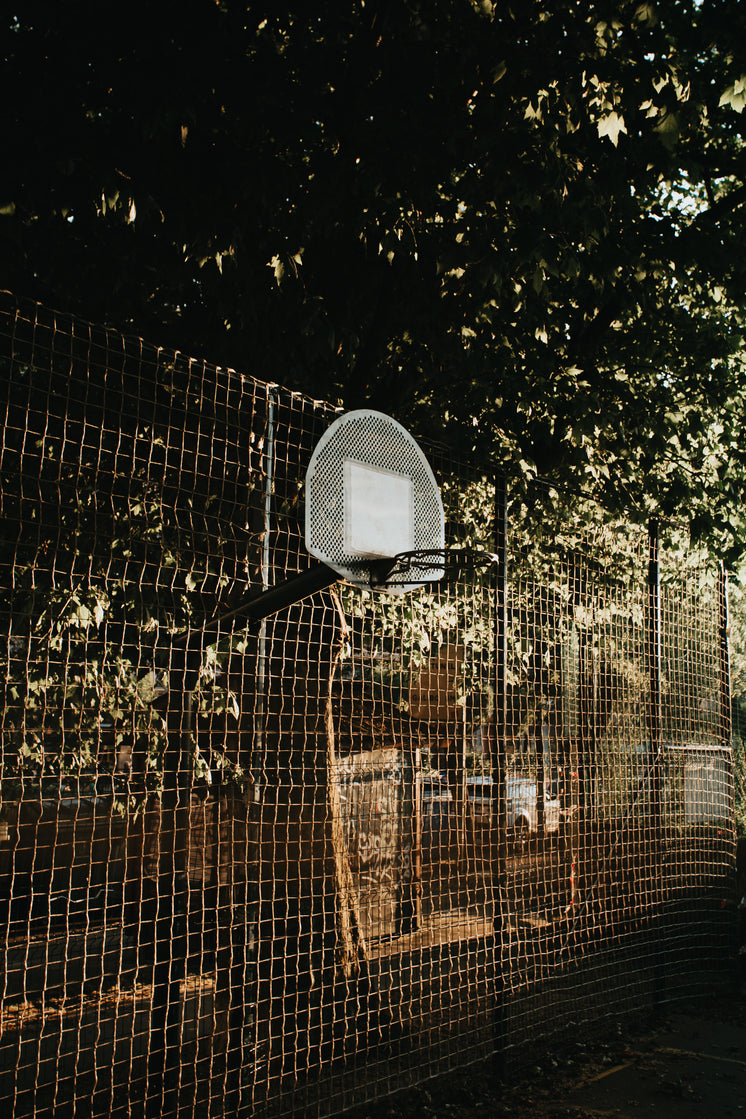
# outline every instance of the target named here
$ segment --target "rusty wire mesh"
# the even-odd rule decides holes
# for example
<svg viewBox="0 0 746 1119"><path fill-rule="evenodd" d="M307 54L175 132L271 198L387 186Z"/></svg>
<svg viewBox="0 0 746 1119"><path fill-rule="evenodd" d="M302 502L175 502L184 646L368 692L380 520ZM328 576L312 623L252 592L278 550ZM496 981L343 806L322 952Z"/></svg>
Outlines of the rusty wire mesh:
<svg viewBox="0 0 746 1119"><path fill-rule="evenodd" d="M301 538L304 472L314 445L336 414L327 404L4 297L0 314L3 428L0 452L0 646L4 662L0 839L0 1107L3 1115L329 1114L486 1055L517 1064L530 1045L570 1036L606 1017L702 990L732 973L735 929L733 788L723 579L672 532L605 526L591 509L581 524L548 486L540 520L441 448L427 448L446 507L448 543L488 549L498 563L455 570L425 591L394 598L338 584L258 622L239 612L246 600L309 566Z"/></svg>

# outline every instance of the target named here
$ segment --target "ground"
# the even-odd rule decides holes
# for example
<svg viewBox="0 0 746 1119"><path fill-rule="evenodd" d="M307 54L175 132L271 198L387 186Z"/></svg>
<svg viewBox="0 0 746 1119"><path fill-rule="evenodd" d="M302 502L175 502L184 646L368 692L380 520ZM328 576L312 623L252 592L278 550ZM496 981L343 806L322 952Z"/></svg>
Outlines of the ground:
<svg viewBox="0 0 746 1119"><path fill-rule="evenodd" d="M603 1119L641 1119L648 1115L661 1119L728 1119L746 1115L746 984L731 995L695 1000L670 1007L644 1020L616 1024L608 1034L592 1043L580 1042L539 1061L520 1082L506 1085L489 1064L477 1065L348 1113L345 1119Z"/></svg>

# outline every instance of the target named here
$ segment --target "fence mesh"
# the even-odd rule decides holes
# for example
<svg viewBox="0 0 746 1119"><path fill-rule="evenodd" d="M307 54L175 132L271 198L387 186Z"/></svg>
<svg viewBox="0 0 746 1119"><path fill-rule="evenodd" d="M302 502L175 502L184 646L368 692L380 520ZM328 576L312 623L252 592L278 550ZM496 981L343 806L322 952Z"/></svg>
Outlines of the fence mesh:
<svg viewBox="0 0 746 1119"><path fill-rule="evenodd" d="M0 1106L3 1115L331 1114L483 1056L518 1065L532 1046L572 1036L605 1018L726 983L735 949L735 845L724 579L671 532L605 526L591 510L582 524L548 486L541 519L507 499L504 481L484 478L441 448L426 447L444 499L448 544L486 548L497 562L458 571L417 594L389 597L339 583L253 622L245 604L311 565L302 542L303 478L315 443L337 414L328 404L5 297L0 308L0 518L0 654L4 658L0 838Z"/></svg>

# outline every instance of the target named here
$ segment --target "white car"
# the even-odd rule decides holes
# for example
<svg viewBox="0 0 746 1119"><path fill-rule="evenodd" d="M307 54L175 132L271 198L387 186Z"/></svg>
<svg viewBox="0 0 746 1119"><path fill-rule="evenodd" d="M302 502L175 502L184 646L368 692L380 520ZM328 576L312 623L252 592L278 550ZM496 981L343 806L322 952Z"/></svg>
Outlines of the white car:
<svg viewBox="0 0 746 1119"><path fill-rule="evenodd" d="M507 822L509 828L514 829L517 834L528 835L536 832L538 827L537 782L535 778L516 774L509 774L506 779ZM492 809L493 795L492 778L488 776L467 778L467 788L477 816L489 815ZM545 790L544 825L546 832L555 832L559 829L560 815L560 800L548 786Z"/></svg>

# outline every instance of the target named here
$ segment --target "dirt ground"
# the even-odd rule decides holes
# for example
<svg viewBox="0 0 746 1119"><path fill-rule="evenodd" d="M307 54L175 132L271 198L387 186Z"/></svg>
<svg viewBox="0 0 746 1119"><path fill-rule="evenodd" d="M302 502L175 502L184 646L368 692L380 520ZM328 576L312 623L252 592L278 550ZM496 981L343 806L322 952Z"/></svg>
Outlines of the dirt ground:
<svg viewBox="0 0 746 1119"><path fill-rule="evenodd" d="M659 1119L726 1119L746 1115L746 983L729 996L696 1000L663 1009L657 1016L613 1025L607 1035L591 1043L572 1044L540 1061L517 1082L502 1082L486 1062L348 1113L345 1119L603 1119L641 1119L648 1114Z"/></svg>

